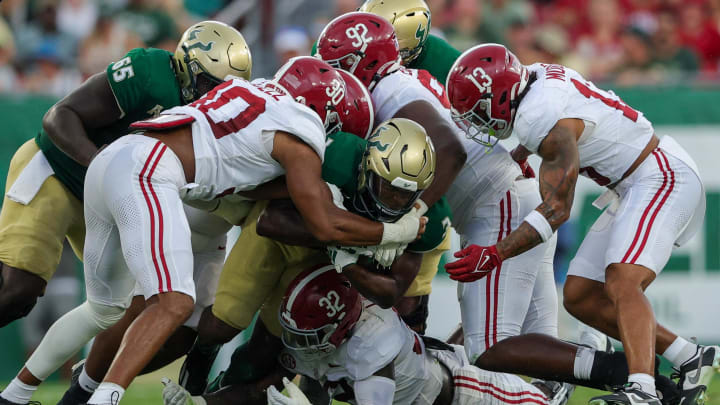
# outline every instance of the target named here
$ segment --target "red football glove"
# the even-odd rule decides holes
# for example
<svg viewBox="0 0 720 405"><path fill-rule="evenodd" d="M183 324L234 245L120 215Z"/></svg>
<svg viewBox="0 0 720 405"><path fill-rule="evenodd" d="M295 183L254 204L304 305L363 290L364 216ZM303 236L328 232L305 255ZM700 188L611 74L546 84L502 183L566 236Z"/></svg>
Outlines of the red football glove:
<svg viewBox="0 0 720 405"><path fill-rule="evenodd" d="M535 173L533 169L529 164L527 158L524 159L520 161L517 161L517 163L520 167L523 175L526 178L536 178Z"/></svg>
<svg viewBox="0 0 720 405"><path fill-rule="evenodd" d="M455 253L454 256L461 259L451 263L446 263L445 268L451 279L462 282L472 282L483 278L496 268L500 267L502 261L499 256L495 245L491 246L479 246L473 244Z"/></svg>

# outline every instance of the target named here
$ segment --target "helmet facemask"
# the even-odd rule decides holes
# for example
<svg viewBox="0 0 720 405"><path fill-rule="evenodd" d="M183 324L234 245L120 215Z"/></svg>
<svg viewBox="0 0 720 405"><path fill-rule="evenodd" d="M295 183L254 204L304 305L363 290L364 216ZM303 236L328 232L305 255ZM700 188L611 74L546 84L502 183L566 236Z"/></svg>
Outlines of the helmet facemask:
<svg viewBox="0 0 720 405"><path fill-rule="evenodd" d="M303 361L313 361L331 354L336 348L335 344L331 343L330 339L338 326L336 323L328 324L316 329L309 330L299 329L292 326L281 315L280 320L282 327L281 339L286 348L294 353L296 357Z"/></svg>
<svg viewBox="0 0 720 405"><path fill-rule="evenodd" d="M455 109L452 109L452 117L455 122L465 133L467 138L472 140L484 146L492 148L497 144L500 139L506 139L512 134L512 128L506 121L501 119L491 118L491 99L492 95L489 94L479 99L472 109L463 114L459 114Z"/></svg>
<svg viewBox="0 0 720 405"><path fill-rule="evenodd" d="M423 190L417 190L417 184L412 185L409 180L397 178L392 183L373 171L368 169L365 176L365 185L355 195L353 199L354 208L362 214L369 216L373 220L381 222L394 222L411 210L416 200L421 194Z"/></svg>

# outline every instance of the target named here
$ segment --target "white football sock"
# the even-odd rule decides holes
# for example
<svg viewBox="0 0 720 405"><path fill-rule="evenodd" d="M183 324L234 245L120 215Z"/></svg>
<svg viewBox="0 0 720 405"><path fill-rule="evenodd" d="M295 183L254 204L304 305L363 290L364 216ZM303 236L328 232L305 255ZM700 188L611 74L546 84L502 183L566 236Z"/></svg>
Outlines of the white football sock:
<svg viewBox="0 0 720 405"><path fill-rule="evenodd" d="M118 385L113 383L103 382L97 388L88 402L88 404L109 405L115 405L119 404L122 397L124 395L125 389Z"/></svg>
<svg viewBox="0 0 720 405"><path fill-rule="evenodd" d="M595 350L587 347L579 346L575 356L574 369L573 373L575 378L582 380L590 380L592 368L594 361Z"/></svg>
<svg viewBox="0 0 720 405"><path fill-rule="evenodd" d="M38 386L29 385L22 382L16 376L11 382L0 394L2 398L16 404L27 404L35 391L37 390Z"/></svg>
<svg viewBox="0 0 720 405"><path fill-rule="evenodd" d="M641 390L653 396L657 396L655 385L655 381L654 377L644 373L636 373L634 374L630 374L628 378L628 382L637 384L640 386Z"/></svg>
<svg viewBox="0 0 720 405"><path fill-rule="evenodd" d="M684 363L696 355L698 347L696 344L688 341L681 337L677 337L664 353L662 355L676 367L679 368Z"/></svg>
<svg viewBox="0 0 720 405"><path fill-rule="evenodd" d="M79 385L85 392L93 393L101 383L92 379L87 373L84 366L83 369L79 377L78 381Z"/></svg>

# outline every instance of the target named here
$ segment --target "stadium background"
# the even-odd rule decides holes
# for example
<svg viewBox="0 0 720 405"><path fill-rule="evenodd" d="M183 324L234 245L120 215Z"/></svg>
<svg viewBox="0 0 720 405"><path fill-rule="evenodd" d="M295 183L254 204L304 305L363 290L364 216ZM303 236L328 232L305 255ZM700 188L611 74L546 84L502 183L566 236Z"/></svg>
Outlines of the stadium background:
<svg viewBox="0 0 720 405"><path fill-rule="evenodd" d="M659 319L686 337L696 336L700 342L720 342L720 161L717 157L720 141L720 0L427 0L432 10L432 33L443 36L460 50L481 42L498 42L508 45L524 63L543 62L561 63L576 69L602 86L612 88L630 105L643 112L655 125L658 135L671 134L688 150L699 165L707 193L707 215L704 228L689 244L673 253L670 263L648 292ZM41 118L47 108L82 82L89 75L104 69L109 62L121 58L128 49L138 46L152 46L173 50L180 33L195 21L212 18L235 25L249 42L254 58L253 77L269 77L285 58L306 53L326 22L336 15L356 9L358 0L3 0L0 4L0 183L4 187L7 168L15 149L38 132ZM590 205L601 189L583 178L578 186L571 221L560 229L555 271L560 289L569 263L584 233L600 213ZM454 285L444 274L439 274L431 300L430 334L444 338L459 318ZM15 375L32 346L22 321L0 331L0 387ZM75 273L75 283L58 283L53 289L79 303L82 299L81 264L71 260L70 273ZM573 339L574 322L566 315L561 316L561 335ZM39 395L51 395L58 388L41 388ZM159 404L159 388L147 392ZM720 394L714 394L708 404L720 404Z"/></svg>

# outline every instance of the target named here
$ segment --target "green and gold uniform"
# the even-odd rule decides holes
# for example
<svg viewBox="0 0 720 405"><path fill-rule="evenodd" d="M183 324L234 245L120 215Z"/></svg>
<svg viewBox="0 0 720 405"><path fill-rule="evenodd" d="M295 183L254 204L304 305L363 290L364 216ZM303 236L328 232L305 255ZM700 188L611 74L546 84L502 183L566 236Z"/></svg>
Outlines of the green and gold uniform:
<svg viewBox="0 0 720 405"><path fill-rule="evenodd" d="M83 210L83 183L87 168L80 165L56 147L42 129L34 140L30 140L18 149L11 162L6 185L6 193L39 151L55 173L45 179L27 204L20 203L5 196L0 217L0 261L10 266L28 271L48 280L52 277L60 259L64 239L67 237L78 257L82 258L85 229ZM109 126L88 131L88 136L98 147L110 143L119 137L126 134L131 123L158 114L161 110L182 104L180 88L174 70L170 52L158 49L133 49L122 58L108 66L106 74L121 113L119 119ZM33 164L37 164L37 157Z"/></svg>
<svg viewBox="0 0 720 405"><path fill-rule="evenodd" d="M245 222L242 233L230 252L221 275L213 311L215 316L236 329L246 329L257 311L261 309L261 319L272 333L279 337L280 327L277 314L280 302L288 285L302 271L317 264L330 262L325 251L283 244L274 240L257 235L256 223L266 204L262 202L255 205ZM408 246L407 251L423 253L423 262L416 278L405 295L414 296L430 294L432 279L437 271L439 261L443 251L449 249L449 239L450 209L444 198L431 207L426 214L429 220L424 234L421 239ZM349 133L338 133L328 137L328 145L326 149L322 174L324 180L339 187L349 199L356 192L359 166L365 149L366 141Z"/></svg>

